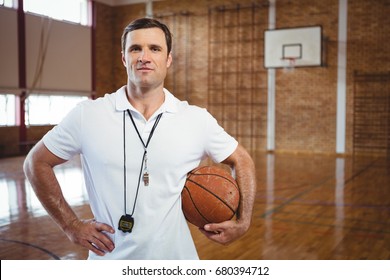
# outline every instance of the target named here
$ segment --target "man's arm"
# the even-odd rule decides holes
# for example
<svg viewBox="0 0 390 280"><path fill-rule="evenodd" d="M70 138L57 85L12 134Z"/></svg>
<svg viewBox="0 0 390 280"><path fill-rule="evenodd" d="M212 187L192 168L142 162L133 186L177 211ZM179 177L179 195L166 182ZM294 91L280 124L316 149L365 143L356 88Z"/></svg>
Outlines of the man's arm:
<svg viewBox="0 0 390 280"><path fill-rule="evenodd" d="M230 166L235 170L236 176L236 180L240 189L240 202L236 221L233 220L215 224L211 224L205 225L204 229L200 229L208 238L216 242L226 245L236 240L246 233L249 228L251 221L256 188L255 167L252 159L246 150L240 145L238 145L237 149L226 159L222 162Z"/></svg>
<svg viewBox="0 0 390 280"><path fill-rule="evenodd" d="M56 156L48 150L41 140L30 152L27 156L24 163L24 171L26 176L30 182L39 200L52 218L66 234L71 241L84 247L102 256L107 252L111 252L114 247L113 243L102 231L114 233L114 229L106 224L96 222L93 220L80 220L66 201L61 190L61 188L53 170L54 166L64 163L64 160Z"/></svg>

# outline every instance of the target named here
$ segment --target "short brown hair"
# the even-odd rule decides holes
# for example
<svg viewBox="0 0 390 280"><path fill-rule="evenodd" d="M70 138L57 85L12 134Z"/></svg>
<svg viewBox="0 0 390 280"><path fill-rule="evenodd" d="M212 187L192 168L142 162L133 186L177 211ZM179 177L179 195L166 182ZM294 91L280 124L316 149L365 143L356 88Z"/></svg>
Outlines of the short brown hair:
<svg viewBox="0 0 390 280"><path fill-rule="evenodd" d="M125 52L126 38L128 33L135 30L149 28L155 28L155 27L160 29L164 32L168 51L168 55L170 54L172 47L172 35L168 27L164 24L157 20L149 18L141 18L132 22L128 25L126 27L123 32L121 39L122 49L123 52Z"/></svg>

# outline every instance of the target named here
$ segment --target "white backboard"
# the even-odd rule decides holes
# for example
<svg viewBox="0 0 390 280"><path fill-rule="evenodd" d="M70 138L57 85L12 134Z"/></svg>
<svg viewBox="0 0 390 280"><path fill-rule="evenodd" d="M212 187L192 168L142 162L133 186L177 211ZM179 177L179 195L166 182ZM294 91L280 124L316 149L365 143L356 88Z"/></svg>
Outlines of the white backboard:
<svg viewBox="0 0 390 280"><path fill-rule="evenodd" d="M303 27L282 29L266 30L264 36L264 68L278 68L285 67L288 59L294 59L294 67L312 66L322 66L322 30L321 26L312 26L308 27Z"/></svg>

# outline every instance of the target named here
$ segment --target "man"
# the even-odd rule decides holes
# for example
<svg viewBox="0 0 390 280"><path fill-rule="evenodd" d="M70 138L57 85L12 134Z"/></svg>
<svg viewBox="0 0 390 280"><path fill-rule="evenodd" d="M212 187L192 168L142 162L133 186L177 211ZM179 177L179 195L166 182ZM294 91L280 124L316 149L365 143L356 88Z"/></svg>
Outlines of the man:
<svg viewBox="0 0 390 280"><path fill-rule="evenodd" d="M201 230L209 239L222 244L229 244L243 235L250 226L255 189L254 163L243 147L223 130L206 110L178 100L163 87L167 71L172 62L170 30L163 24L153 19L138 19L126 27L122 36L122 60L128 76L127 84L115 92L93 101L82 102L75 108L34 147L25 160L24 170L38 197L50 215L71 240L89 250L89 259L198 259L197 253L181 208L181 192L188 172L197 167L204 157L208 156L217 162L226 163L234 169L241 193L241 198L237 219L216 224L208 224ZM80 220L65 200L52 168L70 159L77 154L81 154L84 176L94 220Z"/></svg>

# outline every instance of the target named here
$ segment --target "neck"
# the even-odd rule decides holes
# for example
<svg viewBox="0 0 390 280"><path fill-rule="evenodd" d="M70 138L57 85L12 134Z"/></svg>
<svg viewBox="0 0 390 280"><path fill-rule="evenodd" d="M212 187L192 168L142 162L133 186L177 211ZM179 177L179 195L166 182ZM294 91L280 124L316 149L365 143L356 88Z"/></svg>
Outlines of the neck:
<svg viewBox="0 0 390 280"><path fill-rule="evenodd" d="M162 88L151 90L145 90L138 88L137 89L126 86L126 92L127 98L131 105L136 109L143 115L146 120L148 120L164 102L165 98L165 95Z"/></svg>

